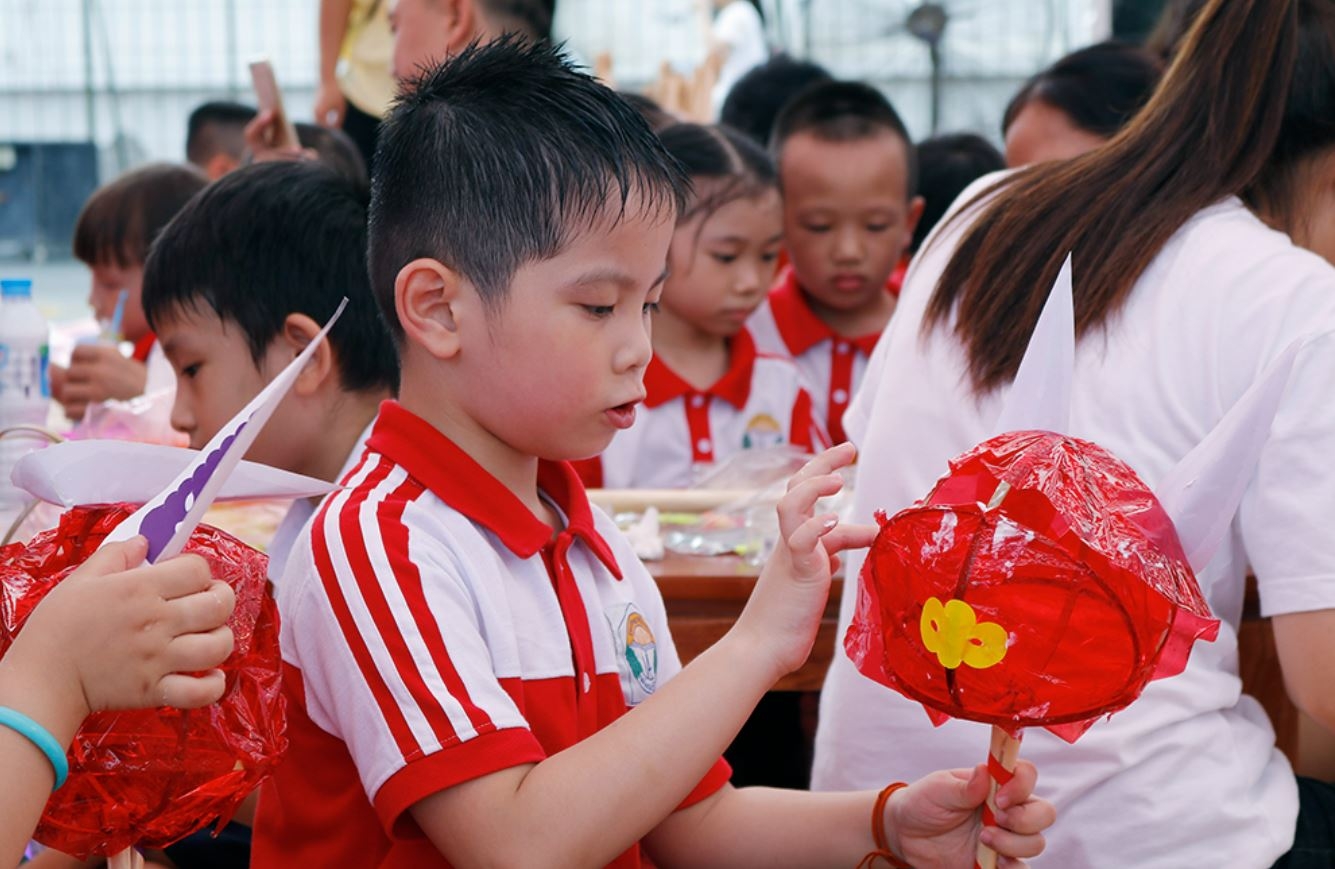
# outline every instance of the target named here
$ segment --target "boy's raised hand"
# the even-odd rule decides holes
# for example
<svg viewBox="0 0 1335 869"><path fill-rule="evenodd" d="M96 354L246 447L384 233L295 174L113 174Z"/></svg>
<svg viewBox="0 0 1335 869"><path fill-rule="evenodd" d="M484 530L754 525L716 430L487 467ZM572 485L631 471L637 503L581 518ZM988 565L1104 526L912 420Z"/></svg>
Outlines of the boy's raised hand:
<svg viewBox="0 0 1335 869"><path fill-rule="evenodd" d="M55 378L60 382L53 390L62 404L67 417L76 421L83 419L89 404L111 399L126 400L143 394L147 380L146 364L123 355L114 344L79 344L74 350L68 370Z"/></svg>
<svg viewBox="0 0 1335 869"><path fill-rule="evenodd" d="M991 786L986 767L936 772L893 794L886 807L886 827L894 852L917 869L968 869L973 868L979 839L999 854L998 866L1007 869L1024 865L1019 859L1037 856L1045 846L1041 833L1056 820L1053 805L1032 795L1038 774L1032 762L1019 761L1013 779L997 791L997 827L981 828L980 811Z"/></svg>
<svg viewBox="0 0 1335 869"><path fill-rule="evenodd" d="M835 514L815 515L815 505L819 498L835 494L844 486L838 470L852 463L857 451L847 442L817 455L791 478L787 492L778 502L779 539L736 626L756 648L771 656L775 680L801 666L809 655L828 596L831 577L839 565L838 552L869 546L877 531L873 526L840 525Z"/></svg>

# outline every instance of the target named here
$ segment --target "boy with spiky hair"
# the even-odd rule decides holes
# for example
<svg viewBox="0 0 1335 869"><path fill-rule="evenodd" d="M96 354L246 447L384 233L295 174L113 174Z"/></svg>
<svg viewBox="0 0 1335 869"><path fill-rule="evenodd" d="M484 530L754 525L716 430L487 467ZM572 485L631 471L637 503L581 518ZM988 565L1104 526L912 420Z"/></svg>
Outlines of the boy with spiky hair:
<svg viewBox="0 0 1335 869"><path fill-rule="evenodd" d="M862 378L869 356L894 311L905 268L903 257L925 205L917 193L916 151L901 118L882 93L865 83L832 81L812 85L787 104L777 118L771 144L779 172L784 202L784 241L791 265L781 271L766 303L747 322L760 351L794 358L811 395L817 416L836 444L847 440L841 419Z"/></svg>
<svg viewBox="0 0 1335 869"><path fill-rule="evenodd" d="M649 318L658 299L684 178L641 117L614 93L570 67L555 49L506 40L466 51L422 78L391 112L381 135L371 206L370 256L373 287L396 340L402 372L400 399L382 407L362 460L317 514L278 587L290 722L291 755L260 797L254 866L641 866L644 851L659 865L853 865L881 842L887 854L923 865L971 866L979 836L1009 856L1036 854L1052 808L1030 798L1035 772L1025 764L1002 792L1004 829L978 827L988 779L982 767L876 793L823 795L730 787L720 754L762 694L809 653L839 550L868 544L872 529L840 527L832 515L813 516L815 500L840 488L836 470L852 460L851 446L823 454L795 476L779 507L781 538L735 628L687 668L679 665L657 587L609 518L591 507L568 460L593 456L634 419L650 354Z"/></svg>

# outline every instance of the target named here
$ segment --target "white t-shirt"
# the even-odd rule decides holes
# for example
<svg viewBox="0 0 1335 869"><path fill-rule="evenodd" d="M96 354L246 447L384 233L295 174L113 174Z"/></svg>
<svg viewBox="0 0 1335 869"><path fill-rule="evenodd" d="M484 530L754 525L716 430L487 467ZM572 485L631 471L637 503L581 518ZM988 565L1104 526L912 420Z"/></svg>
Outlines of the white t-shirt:
<svg viewBox="0 0 1335 869"><path fill-rule="evenodd" d="M748 0L734 0L718 12L711 29L711 39L727 52L716 83L711 93L713 112L717 116L728 93L737 80L752 68L765 62L768 57L763 22L759 14Z"/></svg>
<svg viewBox="0 0 1335 869"><path fill-rule="evenodd" d="M276 584L282 576L287 562L295 544L323 499L302 498L294 500L276 530L267 548L268 562L268 579ZM345 478L361 458L374 423L372 422L362 431L335 479L340 480Z"/></svg>
<svg viewBox="0 0 1335 869"><path fill-rule="evenodd" d="M1122 310L1077 346L1070 434L1097 442L1124 460L1152 487L1208 432L1277 355L1299 336L1313 336L1299 355L1262 458L1225 541L1198 580L1216 616L1224 621L1217 642L1196 644L1183 675L1151 683L1137 703L1096 725L1073 746L1042 730L1026 731L1021 754L1039 767L1039 792L1059 809L1038 869L1116 866L1169 869L1191 866L1268 867L1292 845L1298 804L1295 780L1261 705L1241 693L1236 646L1248 562L1255 568L1264 615L1335 608L1335 469L1335 269L1264 225L1235 198L1204 209L1177 232L1139 280ZM846 430L861 449L853 521L870 522L876 508L893 513L925 495L953 457L991 436L1005 390L976 399L966 377L966 352L949 326L921 336L924 309L967 220L951 225L913 262L895 318L872 358L866 378L845 417ZM939 769L974 765L987 757L989 728L956 720L934 729L922 707L863 677L841 653L832 664L821 702L812 787L822 790L877 787ZM848 582L840 609L840 638L851 620L857 588ZM861 571L863 553L847 558L850 577ZM1075 282L1080 283L1079 251L1075 251Z"/></svg>

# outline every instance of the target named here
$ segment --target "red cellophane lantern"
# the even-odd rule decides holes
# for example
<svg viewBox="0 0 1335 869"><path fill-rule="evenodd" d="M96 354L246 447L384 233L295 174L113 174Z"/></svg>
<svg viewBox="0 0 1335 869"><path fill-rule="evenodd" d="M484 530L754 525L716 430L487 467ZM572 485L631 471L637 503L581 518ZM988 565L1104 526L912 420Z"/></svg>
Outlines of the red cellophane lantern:
<svg viewBox="0 0 1335 869"><path fill-rule="evenodd" d="M161 848L216 820L220 827L275 766L286 747L285 706L281 695L277 609L266 589L267 557L224 532L201 524L184 550L206 558L215 578L225 581L236 591L237 606L229 622L235 636L235 650L222 666L227 678L226 694L215 705L195 710L162 709L97 713L87 718L69 750L70 775L66 784L52 795L35 836L43 844L80 857L116 854L133 845ZM65 513L56 529L38 535L29 544L0 548L0 655L4 654L33 609L50 590L95 551L109 531L133 512L132 506L79 507Z"/></svg>
<svg viewBox="0 0 1335 869"><path fill-rule="evenodd" d="M1150 680L1181 673L1195 639L1214 639L1218 631L1169 519L1152 493L1128 466L1093 443L1048 432L1030 431L999 435L957 458L924 501L883 522L863 569L856 614L844 644L861 673L923 704L937 724L951 717L990 723L1011 732L1039 725L1072 742L1099 718L1132 703Z"/></svg>

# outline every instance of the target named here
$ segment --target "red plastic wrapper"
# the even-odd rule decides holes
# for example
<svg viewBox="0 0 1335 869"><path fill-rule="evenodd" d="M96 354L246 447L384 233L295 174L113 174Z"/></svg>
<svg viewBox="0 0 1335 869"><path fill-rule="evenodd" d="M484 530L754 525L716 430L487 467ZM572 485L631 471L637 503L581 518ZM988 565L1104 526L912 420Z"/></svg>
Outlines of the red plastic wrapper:
<svg viewBox="0 0 1335 869"><path fill-rule="evenodd" d="M882 522L861 574L856 614L845 638L845 649L861 673L924 705L935 724L954 717L997 725L1015 736L1022 728L1041 726L1072 743L1098 719L1132 703L1151 680L1181 673L1196 639L1214 640L1219 627L1201 593L1171 521L1155 497L1130 467L1094 443L1047 432L1029 431L999 435L951 461L949 472L923 501Z"/></svg>
<svg viewBox="0 0 1335 869"><path fill-rule="evenodd" d="M236 591L237 605L229 623L235 635L235 650L222 666L228 680L224 697L212 706L195 710L162 709L95 713L86 720L69 749L70 774L66 784L51 795L34 838L43 844L82 858L115 854L132 846L163 847L215 821L222 827L240 803L273 769L286 748L286 708L281 692L277 608L266 590L267 557L224 532L201 524L184 550L206 558L215 578L225 581ZM33 609L50 590L95 551L107 533L134 511L130 506L77 507L63 515L57 528L38 535L26 545L16 544L0 549L0 656L6 652Z"/></svg>

